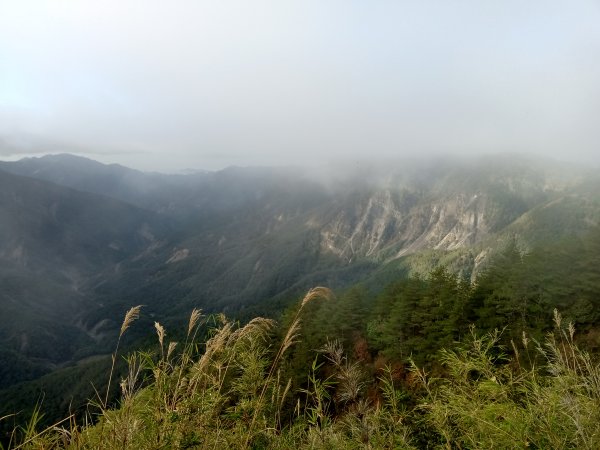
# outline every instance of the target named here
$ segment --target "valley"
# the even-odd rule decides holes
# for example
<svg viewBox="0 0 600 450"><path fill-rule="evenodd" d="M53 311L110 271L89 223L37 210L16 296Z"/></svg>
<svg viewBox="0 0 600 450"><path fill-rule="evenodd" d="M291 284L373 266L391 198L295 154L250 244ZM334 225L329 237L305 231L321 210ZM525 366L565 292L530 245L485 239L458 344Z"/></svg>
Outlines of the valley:
<svg viewBox="0 0 600 450"><path fill-rule="evenodd" d="M360 174L350 170L327 176L298 168L236 168L184 175L145 173L69 155L57 155L0 163L0 283L0 354L5 363L0 374L0 397L10 407L64 377L78 378L71 395L90 398L89 378L96 368L105 365L114 345L123 312L135 305L144 305L140 324L128 333L123 348L146 346L153 320L159 320L169 329L180 328L193 308L201 308L206 314L221 313L244 322L258 315L277 318L310 287L324 285L339 293L360 283L367 291L365 311L374 312L375 298L388 284L411 277L426 277L440 266L469 283L475 283L510 249L535 259L548 250L547 264L557 260L550 273L558 273L563 260L547 248L564 243L571 248L599 227L600 219L600 174L548 161L535 161L503 155L466 161L435 161L373 168ZM587 315L591 293L574 302L587 330L596 323ZM566 311L572 310L564 292L558 301ZM394 327L373 318L370 327ZM544 265L533 266L531 271L543 273ZM565 289L554 285L550 290L558 292Z"/></svg>

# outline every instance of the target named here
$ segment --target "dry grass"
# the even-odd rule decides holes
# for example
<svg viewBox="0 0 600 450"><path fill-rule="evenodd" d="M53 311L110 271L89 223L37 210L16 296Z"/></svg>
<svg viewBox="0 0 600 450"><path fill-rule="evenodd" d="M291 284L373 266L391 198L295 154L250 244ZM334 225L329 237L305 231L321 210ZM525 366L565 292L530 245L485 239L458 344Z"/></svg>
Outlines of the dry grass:
<svg viewBox="0 0 600 450"><path fill-rule="evenodd" d="M122 337L126 331L133 322L138 319L142 305L138 305L129 309L126 313L123 322L121 326L120 331L115 349L112 356L112 362L108 380L107 389L105 395L104 401L99 399L103 409L107 409L109 394L113 376L116 359L119 348L120 342Z"/></svg>
<svg viewBox="0 0 600 450"><path fill-rule="evenodd" d="M321 287L316 287L309 290L302 300L299 308L278 350L269 370L266 380L262 387L258 401L258 406L253 416L249 427L244 445L244 448L248 448L253 435L254 426L259 412L262 406L267 388L275 370L278 366L284 353L291 347L298 337L300 326L300 315L304 307L310 302L322 297L326 299L333 297L332 291L327 288Z"/></svg>
<svg viewBox="0 0 600 450"><path fill-rule="evenodd" d="M442 351L439 359L446 367L445 378L433 378L421 368L413 367L413 379L421 384L412 390L411 404L388 365L372 383L367 386L365 368L347 357L339 341L329 341L317 352L311 367L306 367L306 383L296 387L286 373L286 352L300 338L301 312L310 301L332 295L326 288L309 290L301 302L281 341L276 340L275 324L271 319L257 318L242 326L221 316L216 316L210 336L200 347L193 340L203 319L199 310L192 310L184 343L168 342L166 330L157 321L154 326L160 349L154 353L136 353L128 356L129 371L120 384L122 397L118 408L108 409L104 400L98 424L76 424L72 415L40 431L35 430L40 414L38 410L27 427L15 435L11 443L13 449L151 449L192 448L339 449L413 448L411 439L420 439L416 446L436 448L600 448L600 368L589 355L574 344L575 328L555 313L556 331L540 344L524 336L522 345L512 344L522 358L529 352L540 352L545 359L544 367L525 368L511 362L499 342L501 333L497 331L479 336L473 328L470 337L452 350ZM127 312L119 339L140 313L137 307ZM118 339L113 361L120 348ZM377 401L372 401L375 388Z"/></svg>
<svg viewBox="0 0 600 450"><path fill-rule="evenodd" d="M125 315L124 320L120 329L119 338L122 337L125 332L134 321L138 319L142 305L137 306L133 307L128 310Z"/></svg>

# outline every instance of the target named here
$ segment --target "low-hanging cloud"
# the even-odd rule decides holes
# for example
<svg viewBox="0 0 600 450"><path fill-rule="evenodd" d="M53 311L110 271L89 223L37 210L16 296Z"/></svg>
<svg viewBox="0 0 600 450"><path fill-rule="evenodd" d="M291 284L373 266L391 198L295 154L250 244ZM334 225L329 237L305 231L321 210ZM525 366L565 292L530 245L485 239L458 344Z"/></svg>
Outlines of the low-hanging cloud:
<svg viewBox="0 0 600 450"><path fill-rule="evenodd" d="M600 8L594 0L571 3L535 0L530 2L428 1L421 2L301 1L140 2L111 0L103 2L69 2L39 1L5 2L0 9L0 134L6 142L2 154L47 152L70 148L142 169L219 168L231 164L245 165L302 163L338 159L448 153L528 152L587 161L597 159L600 131L596 124L600 112ZM28 149L20 148L14 142L30 142Z"/></svg>

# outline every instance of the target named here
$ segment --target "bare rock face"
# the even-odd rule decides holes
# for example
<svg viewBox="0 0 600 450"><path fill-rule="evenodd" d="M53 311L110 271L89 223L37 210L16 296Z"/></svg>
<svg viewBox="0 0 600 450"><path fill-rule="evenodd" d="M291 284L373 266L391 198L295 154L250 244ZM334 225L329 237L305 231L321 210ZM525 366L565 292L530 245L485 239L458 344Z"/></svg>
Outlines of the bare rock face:
<svg viewBox="0 0 600 450"><path fill-rule="evenodd" d="M347 207L339 209L331 220L324 224L321 231L322 249L350 261L357 257L365 257L380 260L394 259L426 248L433 249L451 250L475 244L485 238L490 233L490 225L486 211L488 207L488 199L481 195L457 194L441 200L418 199L413 195L395 192L385 189L374 193Z"/></svg>
<svg viewBox="0 0 600 450"><path fill-rule="evenodd" d="M449 176L422 181L389 179L384 186L376 186L347 195L344 201L339 201L320 222L322 251L333 253L348 262L361 258L366 258L376 261L388 261L427 249L436 250L454 250L475 246L525 213L533 206L548 197L543 177L527 185L515 181L514 177L491 177L460 173Z"/></svg>
<svg viewBox="0 0 600 450"><path fill-rule="evenodd" d="M399 225L407 215L409 209L393 199L390 190L383 190L360 200L356 203L340 208L336 213L332 220L324 225L321 232L323 248L345 259L351 260L356 256L373 257L382 251L390 241Z"/></svg>
<svg viewBox="0 0 600 450"><path fill-rule="evenodd" d="M173 253L171 257L165 262L168 264L175 263L181 261L185 259L189 256L189 249L185 248L181 249L176 249Z"/></svg>
<svg viewBox="0 0 600 450"><path fill-rule="evenodd" d="M364 170L347 185L346 196L340 199L339 191L328 212L312 222L320 231L322 251L332 253L349 263L363 257L377 262L385 262L425 250L451 251L474 247L495 236L536 207L563 195L580 182L577 175L553 165L532 165L527 162L507 156L478 162L471 165L452 162L420 167L414 170L409 167L387 167L373 173Z"/></svg>

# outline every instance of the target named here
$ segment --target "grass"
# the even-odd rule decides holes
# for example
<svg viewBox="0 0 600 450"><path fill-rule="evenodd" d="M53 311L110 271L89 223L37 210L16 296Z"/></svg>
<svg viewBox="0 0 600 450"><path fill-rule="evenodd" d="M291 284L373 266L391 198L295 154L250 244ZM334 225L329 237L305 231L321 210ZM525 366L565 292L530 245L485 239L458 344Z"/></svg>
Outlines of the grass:
<svg viewBox="0 0 600 450"><path fill-rule="evenodd" d="M410 392L400 385L391 366L385 366L373 375L366 365L351 360L337 340L331 340L315 352L313 362L306 365L306 383L295 387L287 374L287 352L300 338L303 308L312 300L333 295L325 288L314 288L303 298L288 329L277 332L276 322L259 317L242 326L221 315L206 317L197 309L192 312L183 342L169 341L167 329L155 322L159 350L155 353L139 352L127 356L128 372L120 382L121 398L118 408L107 407L109 389L90 406L90 415L80 424L72 416L38 431L41 409L37 408L27 427L14 430L8 449L213 449L232 448L273 449L520 448L600 448L600 369L589 354L579 349L574 341L575 328L555 312L555 331L542 342L535 342L525 335L518 345L513 342L512 354L500 344L501 330L480 334L472 327L470 336L454 348L441 351L438 359L445 369L443 377L434 378L417 366L412 367ZM112 360L117 359L120 339L141 311L136 307L127 312ZM197 343L200 327L210 327L208 339ZM114 364L107 377L112 379Z"/></svg>
<svg viewBox="0 0 600 450"><path fill-rule="evenodd" d="M448 371L448 377L443 379L431 379L418 369L414 369L427 394L419 406L424 412L432 434L438 434L441 445L447 448L512 448L521 447L561 449L576 448L594 449L600 447L600 366L594 363L588 353L578 348L574 341L575 329L573 324L563 325L561 315L555 310L555 331L547 336L543 343L530 341L525 335L520 350L515 346L515 356L510 358L499 342L501 333L497 330L480 336L472 329L470 338L456 349L441 351L440 359ZM530 362L535 360L535 355L529 355L532 350L543 357L541 367L531 366Z"/></svg>

